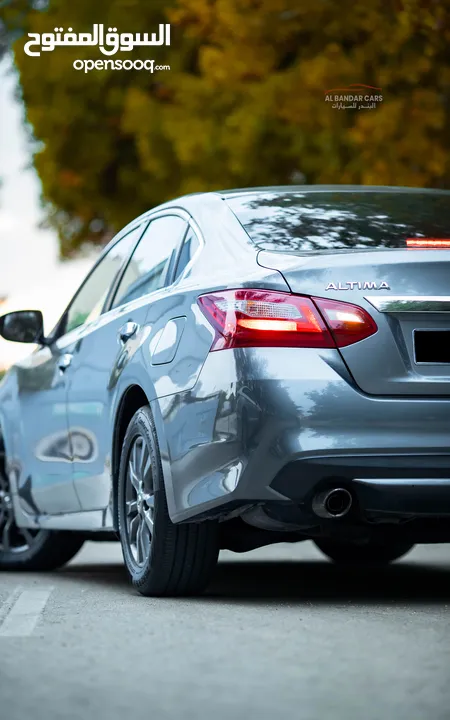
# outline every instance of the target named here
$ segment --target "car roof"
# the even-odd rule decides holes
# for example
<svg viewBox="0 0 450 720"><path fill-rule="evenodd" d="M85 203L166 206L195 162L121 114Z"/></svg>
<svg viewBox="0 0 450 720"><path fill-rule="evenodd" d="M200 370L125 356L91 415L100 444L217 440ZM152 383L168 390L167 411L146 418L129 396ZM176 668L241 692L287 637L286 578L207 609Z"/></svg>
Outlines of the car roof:
<svg viewBox="0 0 450 720"><path fill-rule="evenodd" d="M442 194L450 196L450 190L401 186L339 185L317 185L291 185L265 186L231 189L197 192L174 198L150 209L135 218L117 233L114 237L105 247L99 257L104 256L120 237L124 235L140 223L148 221L154 213L178 208L192 214L204 202L214 207L215 203L241 197L269 194L277 194L281 195L292 194L343 193L347 192L363 194L374 193Z"/></svg>
<svg viewBox="0 0 450 720"><path fill-rule="evenodd" d="M269 193L274 194L294 194L338 192L367 193L381 192L386 193L424 193L439 194L444 193L450 195L450 190L402 186L382 186L360 185L302 185L270 186L234 189L219 191L216 194L226 199L233 197L249 194L264 194Z"/></svg>
<svg viewBox="0 0 450 720"><path fill-rule="evenodd" d="M178 208L192 211L202 202L214 203L220 200L227 200L248 195L279 194L280 196L284 194L329 193L343 192L362 193L397 193L426 194L441 194L450 195L450 190L401 186L340 185L301 185L265 186L195 192L174 198L148 210L130 222L128 227L139 221L145 220L156 212Z"/></svg>

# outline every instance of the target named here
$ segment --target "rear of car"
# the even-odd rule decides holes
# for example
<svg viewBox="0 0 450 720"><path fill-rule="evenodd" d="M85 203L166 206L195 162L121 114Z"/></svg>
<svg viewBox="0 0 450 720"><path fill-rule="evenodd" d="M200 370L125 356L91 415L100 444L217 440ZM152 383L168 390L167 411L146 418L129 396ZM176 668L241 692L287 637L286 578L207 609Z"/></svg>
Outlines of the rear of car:
<svg viewBox="0 0 450 720"><path fill-rule="evenodd" d="M177 211L187 235L176 233L173 258L195 235L198 249L177 278L174 272L156 290L151 281L142 294L83 335L72 336L74 354L80 351L80 337L87 341L68 373L68 387L61 380L73 360L66 344L45 357L53 364L43 380L41 364L31 364L28 386L22 377L24 391L38 386L40 416L49 405L48 392L63 392L69 419L74 408L83 408L79 429L106 442L103 452L93 453L100 472L112 464L111 475L66 464L54 475L64 488L60 495L51 489L53 510L31 505L39 471L22 483L16 478L17 465L0 449L0 524L4 530L0 547L0 568L51 569L67 562L83 544L87 512L76 492L78 475L98 493L99 478L105 478L107 492L93 508L97 531L118 530L130 579L142 595L191 595L202 591L212 579L220 548L241 552L276 542L312 539L327 556L340 564L385 564L401 557L417 542L450 542L450 192L392 188L338 188L273 188L186 196ZM43 340L42 315L36 310L2 316L0 328L3 338L18 339L31 318L31 340ZM105 436L103 422L76 399L97 393L98 405L113 408L114 432ZM3 400L24 424L31 417L17 401L13 374L2 386ZM149 257L142 276L152 279L163 267L141 243L148 237L145 230L135 247ZM150 222L150 232L173 213L169 206ZM25 501L35 514L17 518L18 499ZM86 461L74 444L72 461ZM81 356L89 372L77 376ZM76 509L61 506L75 495ZM157 239L169 240L168 224ZM70 427L63 412L58 428ZM107 458L113 434L113 463ZM133 264L126 249L124 267ZM56 371L60 382L48 384ZM90 359L102 356L94 369Z"/></svg>
<svg viewBox="0 0 450 720"><path fill-rule="evenodd" d="M397 188L332 188L279 189L222 194L254 245L259 265L284 276L286 292L242 288L208 293L199 299L199 306L216 333L198 385L192 393L195 400L220 394L226 399L227 419L216 416L214 441L221 443L222 467L208 481L209 498L200 492L200 485L191 492L192 505L181 512L185 519L205 510L209 516L245 507L242 518L259 528L321 535L336 531L338 519L348 533L363 526L406 527L417 538L450 538L450 447L450 192Z"/></svg>

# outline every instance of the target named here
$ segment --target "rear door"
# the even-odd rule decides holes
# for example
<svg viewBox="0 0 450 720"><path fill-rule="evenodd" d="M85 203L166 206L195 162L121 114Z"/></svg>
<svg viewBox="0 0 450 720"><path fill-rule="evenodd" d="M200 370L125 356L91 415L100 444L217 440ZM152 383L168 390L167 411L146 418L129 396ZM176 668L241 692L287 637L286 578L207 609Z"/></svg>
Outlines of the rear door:
<svg viewBox="0 0 450 720"><path fill-rule="evenodd" d="M423 191L412 189L356 189L344 188L331 191L301 191L232 198L229 203L252 239L259 248L258 262L265 267L280 270L294 293L327 298L354 304L364 308L377 323L378 333L339 350L358 386L366 393L376 395L448 396L450 392L450 193L443 191Z"/></svg>
<svg viewBox="0 0 450 720"><path fill-rule="evenodd" d="M111 488L111 454L114 419L111 412L119 380L126 372L130 384L140 383L141 356L147 349L155 318L148 319L149 307L166 297L165 285L167 276L172 270L181 241L187 229L187 221L178 215L167 213L151 220L129 259L105 312L90 326L86 327L73 351L68 392L68 417L74 449L73 467L75 487L83 510L105 509L109 504ZM93 449L85 453L88 443ZM75 435L79 438L79 451ZM157 316L163 314L160 307Z"/></svg>

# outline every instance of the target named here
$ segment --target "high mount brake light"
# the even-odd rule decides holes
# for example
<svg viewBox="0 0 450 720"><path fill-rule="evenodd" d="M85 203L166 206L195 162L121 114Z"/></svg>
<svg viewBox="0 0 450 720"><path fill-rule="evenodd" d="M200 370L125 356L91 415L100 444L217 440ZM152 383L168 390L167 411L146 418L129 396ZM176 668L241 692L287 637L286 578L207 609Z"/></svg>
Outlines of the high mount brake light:
<svg viewBox="0 0 450 720"><path fill-rule="evenodd" d="M407 238L406 241L407 248L415 249L450 249L450 238Z"/></svg>
<svg viewBox="0 0 450 720"><path fill-rule="evenodd" d="M228 348L249 347L284 347L329 348L342 347L366 338L376 332L377 326L365 310L348 303L319 298L312 298L286 293L263 290L240 290L219 291L198 297L201 310L217 332L210 350L214 351Z"/></svg>

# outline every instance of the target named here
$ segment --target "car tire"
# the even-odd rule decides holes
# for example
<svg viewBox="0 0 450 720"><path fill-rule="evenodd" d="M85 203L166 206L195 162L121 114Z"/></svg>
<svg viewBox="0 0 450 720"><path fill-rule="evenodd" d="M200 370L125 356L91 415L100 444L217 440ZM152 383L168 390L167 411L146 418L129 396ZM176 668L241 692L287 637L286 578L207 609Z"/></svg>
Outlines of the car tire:
<svg viewBox="0 0 450 720"><path fill-rule="evenodd" d="M7 552L0 550L0 570L31 571L50 571L60 568L71 560L80 550L84 542L84 537L76 532L39 530L34 532L29 530L31 540L25 550Z"/></svg>
<svg viewBox="0 0 450 720"><path fill-rule="evenodd" d="M11 499L9 481L4 470L4 456L0 465L0 570L31 571L50 571L58 568L70 561L77 554L84 542L84 535L77 532L54 531L39 529L19 528L15 522L13 504Z"/></svg>
<svg viewBox="0 0 450 720"><path fill-rule="evenodd" d="M415 545L408 543L391 543L387 544L371 542L367 544L362 545L354 543L336 541L325 538L315 540L315 543L319 550L335 563L340 565L355 566L365 566L363 565L375 566L386 565L400 558L409 552Z"/></svg>
<svg viewBox="0 0 450 720"><path fill-rule="evenodd" d="M157 435L150 407L146 406L136 412L127 429L122 447L118 483L118 525L124 560L133 585L143 596L178 596L197 595L205 589L213 574L217 562L219 549L218 536L218 525L216 521L176 524L172 523L169 516Z"/></svg>

